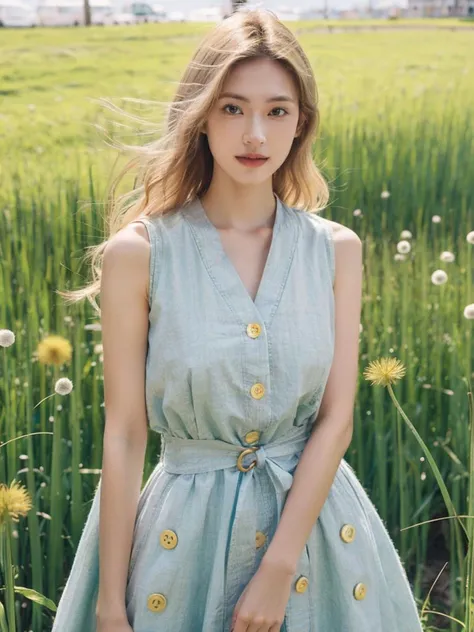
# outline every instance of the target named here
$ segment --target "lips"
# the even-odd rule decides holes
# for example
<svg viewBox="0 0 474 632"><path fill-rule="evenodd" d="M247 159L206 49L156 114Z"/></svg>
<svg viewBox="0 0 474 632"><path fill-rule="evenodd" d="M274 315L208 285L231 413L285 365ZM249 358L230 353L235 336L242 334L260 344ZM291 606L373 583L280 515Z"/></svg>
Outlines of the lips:
<svg viewBox="0 0 474 632"><path fill-rule="evenodd" d="M236 157L237 160L243 165L247 167L256 167L264 165L268 159L269 158L252 158L240 157Z"/></svg>

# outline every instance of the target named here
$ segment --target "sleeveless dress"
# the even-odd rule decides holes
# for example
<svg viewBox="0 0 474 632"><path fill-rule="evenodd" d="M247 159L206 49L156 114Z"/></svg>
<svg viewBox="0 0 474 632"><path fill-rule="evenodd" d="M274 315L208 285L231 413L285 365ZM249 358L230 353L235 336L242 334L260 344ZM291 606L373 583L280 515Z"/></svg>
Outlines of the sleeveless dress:
<svg viewBox="0 0 474 632"><path fill-rule="evenodd" d="M170 216L142 219L151 241L149 334L146 364L146 404L149 428L161 434L161 457L141 492L136 517L126 591L126 609L133 632L229 632L235 604L256 571L273 536L301 454L316 419L333 358L335 337L334 306L335 251L328 219L287 206L275 194L276 214L271 245L256 299L252 300L222 245L219 233L207 216L198 197ZM294 632L421 632L422 627L404 567L380 516L348 463L342 459L328 496L299 559L281 631ZM99 576L99 481L53 625L53 632L96 632L95 613Z"/></svg>

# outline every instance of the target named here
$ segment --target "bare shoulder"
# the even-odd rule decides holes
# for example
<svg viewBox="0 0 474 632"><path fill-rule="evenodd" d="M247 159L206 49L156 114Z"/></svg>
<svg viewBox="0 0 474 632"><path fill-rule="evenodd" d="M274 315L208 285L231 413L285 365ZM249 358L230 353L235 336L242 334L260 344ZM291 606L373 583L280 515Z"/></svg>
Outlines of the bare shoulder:
<svg viewBox="0 0 474 632"><path fill-rule="evenodd" d="M114 253L108 255L114 257L120 257L121 254L127 257L139 257L147 253L150 247L147 230L141 222L133 221L126 226L110 238L104 252L108 251Z"/></svg>
<svg viewBox="0 0 474 632"><path fill-rule="evenodd" d="M327 223L331 229L334 243L347 242L357 243L361 244L362 243L357 233L348 227L335 221L324 218Z"/></svg>
<svg viewBox="0 0 474 632"><path fill-rule="evenodd" d="M324 218L330 228L334 245L335 261L335 285L340 285L343 279L347 278L348 282L356 286L360 285L361 281L363 262L363 245L361 240L357 233L348 227L334 221Z"/></svg>
<svg viewBox="0 0 474 632"><path fill-rule="evenodd" d="M103 255L102 271L105 277L113 281L120 282L122 286L127 285L129 290L145 291L145 297L148 292L148 284L150 253L150 245L146 228L141 222L134 221L130 223L109 239L105 247Z"/></svg>

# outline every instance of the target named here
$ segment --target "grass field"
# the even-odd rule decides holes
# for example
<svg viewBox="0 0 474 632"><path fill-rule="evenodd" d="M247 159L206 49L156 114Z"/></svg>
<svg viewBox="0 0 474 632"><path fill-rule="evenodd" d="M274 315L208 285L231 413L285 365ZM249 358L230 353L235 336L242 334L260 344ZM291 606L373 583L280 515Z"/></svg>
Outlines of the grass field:
<svg viewBox="0 0 474 632"><path fill-rule="evenodd" d="M17 478L28 488L37 508L17 525L12 556L18 566L17 585L33 587L56 603L85 518L101 464L103 420L102 368L96 349L101 334L83 327L97 320L88 305L66 308L53 290L81 286L88 271L78 265L86 247L103 239L103 198L117 152L103 142L140 143L151 141L163 111L152 102L170 99L196 45L211 25L192 23L80 29L3 30L0 59L0 327L14 330L18 339L0 354L0 438L36 431L54 432L0 446L0 482ZM470 22L436 20L439 30L417 28L427 23L396 21L391 29L324 33L319 22L289 23L311 60L320 91L321 126L314 156L331 185L331 203L324 215L354 229L364 241L364 296L361 329L361 371L373 358L396 355L408 370L396 389L399 401L432 452L452 496L458 514L467 515L470 472L468 394L473 375L473 321L462 314L466 305L473 303L473 245L465 238L474 228L474 188L472 183L474 92L474 31ZM434 478L417 442L402 422L384 389L372 387L361 376L356 406L354 439L345 458L353 465L388 526L411 577L420 608L443 561L450 561L427 605L455 618L446 629L447 618L425 613L426 630L466 631L465 546L450 521L408 528L447 512ZM59 369L42 365L33 358L36 345L48 333L65 336L73 346L73 359ZM49 631L51 612L22 598L18 603L19 630ZM52 390L55 378L69 376L75 388L67 398L56 395L33 409ZM402 230L413 233L404 261L395 259ZM152 435L147 453L146 478L156 463L159 444ZM117 106L150 122L136 125L111 107ZM447 273L447 282L437 285L431 275L441 269ZM455 254L452 263L439 258L444 250ZM97 100L107 99L108 109Z"/></svg>

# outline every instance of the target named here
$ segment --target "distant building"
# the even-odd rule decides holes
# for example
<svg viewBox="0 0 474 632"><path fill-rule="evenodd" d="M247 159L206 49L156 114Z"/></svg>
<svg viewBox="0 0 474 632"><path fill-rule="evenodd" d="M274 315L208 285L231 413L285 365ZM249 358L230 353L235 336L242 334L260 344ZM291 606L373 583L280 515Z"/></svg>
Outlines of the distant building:
<svg viewBox="0 0 474 632"><path fill-rule="evenodd" d="M474 18L474 0L408 0L408 17L449 17L453 16L464 17L469 16Z"/></svg>

